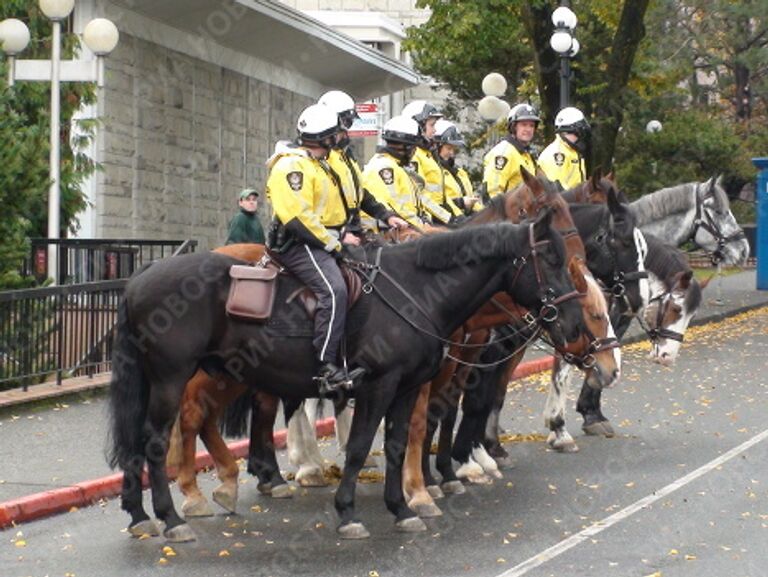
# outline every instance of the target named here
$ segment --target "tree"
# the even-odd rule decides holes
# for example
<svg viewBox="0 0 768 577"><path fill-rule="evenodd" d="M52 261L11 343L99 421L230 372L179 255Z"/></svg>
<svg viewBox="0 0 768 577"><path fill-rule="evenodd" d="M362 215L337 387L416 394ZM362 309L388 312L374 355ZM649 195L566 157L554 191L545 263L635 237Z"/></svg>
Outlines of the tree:
<svg viewBox="0 0 768 577"><path fill-rule="evenodd" d="M19 82L12 88L0 81L0 199L3 209L0 213L0 231L3 241L0 251L0 288L10 288L25 284L17 272L27 249L27 236L47 236L47 202L49 179L50 84L34 82ZM73 114L83 105L95 101L95 91L93 86L81 83L63 83L62 87L61 110L61 231L65 237L66 232L77 228L76 215L85 208L86 202L81 189L83 182L96 168L93 162L84 155L73 151L70 145L70 125ZM24 54L24 58L50 58L51 23L40 11L36 2L24 0L5 0L0 6L0 20L11 17L19 18L28 25L33 40ZM70 59L80 46L77 39L64 24L62 56ZM82 128L86 135L79 140L89 140L94 124L85 122ZM0 60L0 78L7 78L6 60Z"/></svg>

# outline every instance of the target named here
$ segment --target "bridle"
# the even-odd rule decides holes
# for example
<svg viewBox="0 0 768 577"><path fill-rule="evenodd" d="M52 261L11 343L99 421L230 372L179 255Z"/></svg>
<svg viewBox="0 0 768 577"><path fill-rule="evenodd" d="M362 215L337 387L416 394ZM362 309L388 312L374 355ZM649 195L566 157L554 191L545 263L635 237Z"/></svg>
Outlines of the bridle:
<svg viewBox="0 0 768 577"><path fill-rule="evenodd" d="M682 343L684 339L684 334L676 331L671 330L662 326L663 320L673 300L673 289L668 289L663 292L650 298L649 304L655 301L659 301L656 317L656 326L652 327L648 326L641 317L638 317L638 321L652 343L657 343L662 339L667 339L677 341Z"/></svg>
<svg viewBox="0 0 768 577"><path fill-rule="evenodd" d="M690 234L689 239L702 248L695 240L699 229L703 229L711 235L716 241L717 247L710 255L710 260L714 266L725 260L724 248L729 243L744 240L746 236L743 230L739 230L727 236L723 234L715 219L713 219L709 211L705 210L704 203L705 198L714 190L715 182L713 181L708 192L701 200L698 193L700 183L694 184L695 208L695 214L693 222L693 227Z"/></svg>

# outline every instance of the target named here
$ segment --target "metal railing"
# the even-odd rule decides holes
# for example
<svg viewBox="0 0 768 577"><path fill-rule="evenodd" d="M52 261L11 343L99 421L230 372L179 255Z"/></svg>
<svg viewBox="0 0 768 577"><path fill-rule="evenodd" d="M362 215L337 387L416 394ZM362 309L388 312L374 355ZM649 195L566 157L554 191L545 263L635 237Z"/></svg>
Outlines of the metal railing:
<svg viewBox="0 0 768 577"><path fill-rule="evenodd" d="M197 246L196 240L168 241L94 239L63 239L49 242L59 247L61 277L59 286L0 292L0 390L20 387L26 390L30 385L53 380L59 385L64 378L93 375L111 370L112 343L117 317L117 308L130 274L143 265L161 258L194 252ZM24 265L29 273L39 272L45 279L48 239L33 239L32 259ZM79 278L98 281L69 284ZM114 280L101 280L103 276Z"/></svg>
<svg viewBox="0 0 768 577"><path fill-rule="evenodd" d="M49 245L55 245L59 266L59 277L56 284L63 285L127 278L137 269L149 262L182 252L194 252L197 244L196 240L149 240L127 239L60 239L32 238L31 243L31 255L22 265L21 275L26 276L34 276L40 281L45 281L47 268L47 252Z"/></svg>

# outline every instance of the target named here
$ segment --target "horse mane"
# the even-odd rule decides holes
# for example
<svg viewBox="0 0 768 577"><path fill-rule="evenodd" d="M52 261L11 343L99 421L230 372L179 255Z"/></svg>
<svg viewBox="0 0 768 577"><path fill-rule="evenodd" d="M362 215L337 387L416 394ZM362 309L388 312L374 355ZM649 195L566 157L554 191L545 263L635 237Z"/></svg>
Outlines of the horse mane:
<svg viewBox="0 0 768 577"><path fill-rule="evenodd" d="M420 267L435 270L440 270L464 265L471 261L479 259L508 258L519 252L521 235L527 232L527 225L516 225L504 222L478 227L473 227L427 236L411 243L417 251L416 265Z"/></svg>
<svg viewBox="0 0 768 577"><path fill-rule="evenodd" d="M688 193L697 183L685 183L675 186L661 189L657 191L643 196L630 204L636 219L636 226L640 227L648 223L667 218L669 215L681 212L686 212L692 208L692 203L697 201ZM684 188L686 193L680 193Z"/></svg>

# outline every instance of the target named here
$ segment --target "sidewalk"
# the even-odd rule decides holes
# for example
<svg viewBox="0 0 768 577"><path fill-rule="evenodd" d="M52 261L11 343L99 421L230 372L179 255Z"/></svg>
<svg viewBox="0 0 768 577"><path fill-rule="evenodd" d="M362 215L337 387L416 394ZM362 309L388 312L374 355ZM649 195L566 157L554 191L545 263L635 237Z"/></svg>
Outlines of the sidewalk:
<svg viewBox="0 0 768 577"><path fill-rule="evenodd" d="M107 429L106 398L79 398L76 393L82 390L104 387L108 384L108 374L92 378L72 380L61 387L46 384L31 388L27 393L17 392L0 393L0 408L6 408L0 419L0 460L3 464L0 474L0 528L12 521L28 520L77 506L84 506L96 499L108 496L119 486L119 477L108 468L104 457ZM756 291L756 272L752 270L714 279L704 292L702 306L692 324L697 325L719 320L752 309L768 305L768 291ZM547 369L552 359L541 351L531 351L529 359L519 367L519 376ZM59 398L56 407L32 411L25 403L65 392L73 394ZM626 340L631 341L646 338L637 323L633 323ZM326 419L318 432L327 435L332 429L332 419ZM248 449L245 441L236 447L242 455ZM34 516L20 515L21 505ZM276 433L278 442L284 433Z"/></svg>

